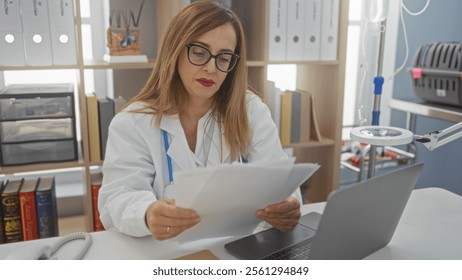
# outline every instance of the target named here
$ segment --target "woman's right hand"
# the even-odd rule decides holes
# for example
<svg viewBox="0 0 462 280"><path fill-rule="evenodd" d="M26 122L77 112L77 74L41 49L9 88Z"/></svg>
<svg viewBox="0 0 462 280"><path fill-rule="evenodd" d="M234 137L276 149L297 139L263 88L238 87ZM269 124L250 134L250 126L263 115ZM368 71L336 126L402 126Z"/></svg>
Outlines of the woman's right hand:
<svg viewBox="0 0 462 280"><path fill-rule="evenodd" d="M148 208L146 214L146 223L154 239L159 240L165 240L176 236L185 230L195 225L200 222L200 218L194 210L178 207L175 205L175 201L171 199L165 199L163 200L159 200L151 204Z"/></svg>

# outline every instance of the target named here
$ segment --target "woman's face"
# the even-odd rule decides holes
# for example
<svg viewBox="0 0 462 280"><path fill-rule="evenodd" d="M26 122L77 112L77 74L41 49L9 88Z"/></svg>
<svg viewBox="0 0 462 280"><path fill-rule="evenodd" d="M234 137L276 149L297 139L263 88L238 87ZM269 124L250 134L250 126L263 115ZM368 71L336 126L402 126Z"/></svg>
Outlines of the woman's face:
<svg viewBox="0 0 462 280"><path fill-rule="evenodd" d="M216 58L211 58L205 65L199 66L193 65L188 58L188 49L185 45L184 50L181 53L178 62L178 71L185 88L191 99L206 101L211 101L214 94L218 91L226 77L227 73L221 71L216 67ZM223 52L230 53L234 53L236 45L236 34L232 25L230 24L225 24L210 31L200 36L190 43L199 46L203 47L211 52L212 55L216 55ZM202 52L204 50L199 48Z"/></svg>

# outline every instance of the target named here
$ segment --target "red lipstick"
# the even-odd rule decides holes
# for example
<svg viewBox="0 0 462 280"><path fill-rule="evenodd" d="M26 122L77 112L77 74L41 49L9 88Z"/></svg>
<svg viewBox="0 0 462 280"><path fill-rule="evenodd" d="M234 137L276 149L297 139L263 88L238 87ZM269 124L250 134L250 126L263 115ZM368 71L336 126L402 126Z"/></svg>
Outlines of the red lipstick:
<svg viewBox="0 0 462 280"><path fill-rule="evenodd" d="M210 87L214 85L215 83L214 81L209 79L201 78L202 79L197 79L198 82L202 85L206 87Z"/></svg>

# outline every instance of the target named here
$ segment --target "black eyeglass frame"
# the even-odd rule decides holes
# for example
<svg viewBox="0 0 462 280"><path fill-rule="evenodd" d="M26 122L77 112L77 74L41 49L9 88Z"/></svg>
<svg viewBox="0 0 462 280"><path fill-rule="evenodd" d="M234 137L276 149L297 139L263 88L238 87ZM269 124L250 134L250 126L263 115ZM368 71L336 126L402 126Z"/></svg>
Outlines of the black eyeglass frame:
<svg viewBox="0 0 462 280"><path fill-rule="evenodd" d="M215 60L215 65L219 71L226 73L227 73L233 70L237 64L240 59L240 57L238 54L229 52L222 52L215 55L212 54L207 48L203 46L198 44L197 44L192 43L184 45L187 47L187 54L189 62L193 65L197 66L201 66L206 65L213 57ZM195 63L191 61L190 54L190 50L192 46L197 47L199 47L203 49L209 53L209 57L208 58L204 63L200 64ZM225 55L230 55L235 58L235 62L233 66L226 71L223 70L219 67L217 58L221 55Z"/></svg>

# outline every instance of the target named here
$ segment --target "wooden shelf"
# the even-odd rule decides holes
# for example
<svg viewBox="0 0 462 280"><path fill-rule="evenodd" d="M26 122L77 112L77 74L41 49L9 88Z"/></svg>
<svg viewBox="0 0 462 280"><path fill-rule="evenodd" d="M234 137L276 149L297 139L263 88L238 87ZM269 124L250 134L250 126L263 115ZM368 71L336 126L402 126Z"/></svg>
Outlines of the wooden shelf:
<svg viewBox="0 0 462 280"><path fill-rule="evenodd" d="M24 165L10 166L2 166L0 170L0 174L8 174L23 173L27 173L41 171L54 170L72 168L84 168L86 164L82 159L77 161L56 162L52 163L41 163Z"/></svg>
<svg viewBox="0 0 462 280"><path fill-rule="evenodd" d="M310 180L307 192L308 200L312 202L324 201L330 192L339 186L340 180L341 128L342 124L344 79L346 55L346 38L348 22L348 11L349 1L340 1L338 60L334 61L297 61L273 62L268 60L268 17L269 1L232 0L232 8L241 19L247 38L249 79L249 85L259 96L266 97L267 87L267 70L269 64L297 64L297 88L309 92L314 96L319 127L324 140L317 142L299 143L286 146L294 149L294 153L298 162L317 162L322 166ZM75 70L77 78L77 114L80 114L80 129L82 134L81 151L78 161L6 167L1 167L0 174L8 174L70 168L82 168L85 178L85 206L85 222L88 230L92 229L93 219L91 209L90 169L103 163L101 162L90 162L85 90L85 70L123 70L114 72L114 81L123 76L122 84L130 84L131 90L137 90L135 85L136 79L144 81L146 70L152 69L156 58L151 57L147 63L108 63L101 60L83 60L82 22L80 12L80 0L74 0L76 9L75 14L78 60L76 65L0 67L0 71L41 70ZM146 14L145 16L155 17L156 29L152 36L156 36L156 44L158 44L170 20L183 6L183 0L155 0L156 14ZM116 89L125 93L125 88L119 83ZM116 72L122 72L118 77Z"/></svg>
<svg viewBox="0 0 462 280"><path fill-rule="evenodd" d="M154 65L155 59L148 59L148 63L109 63L102 60L86 60L85 59L83 68L86 69L152 69Z"/></svg>
<svg viewBox="0 0 462 280"><path fill-rule="evenodd" d="M284 148L308 148L323 147L327 147L332 146L336 143L335 142L333 139L329 139L324 137L321 141L312 141L304 143L295 143L288 145L284 145Z"/></svg>
<svg viewBox="0 0 462 280"><path fill-rule="evenodd" d="M37 70L75 70L79 69L79 65L47 65L43 66L0 66L0 71L23 71L28 70L26 71Z"/></svg>

